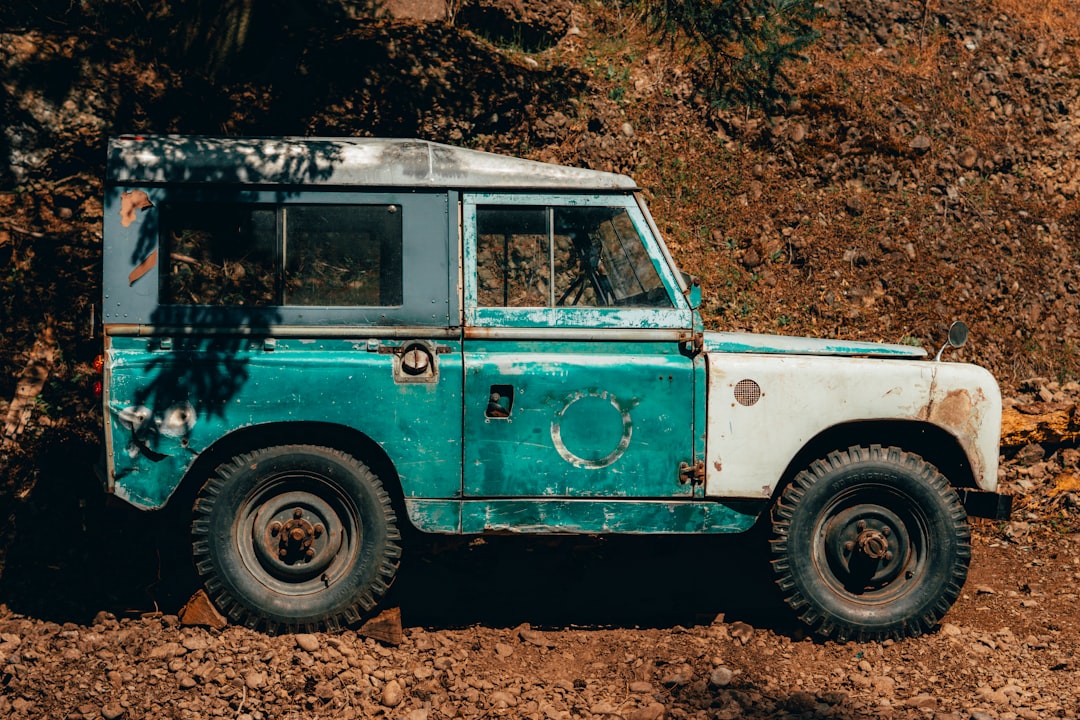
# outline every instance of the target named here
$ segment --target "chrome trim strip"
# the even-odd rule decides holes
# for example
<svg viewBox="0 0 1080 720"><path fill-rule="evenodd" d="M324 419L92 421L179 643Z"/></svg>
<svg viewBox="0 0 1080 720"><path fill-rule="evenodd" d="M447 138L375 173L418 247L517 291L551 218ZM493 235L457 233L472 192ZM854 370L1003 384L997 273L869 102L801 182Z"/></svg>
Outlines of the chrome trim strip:
<svg viewBox="0 0 1080 720"><path fill-rule="evenodd" d="M609 328L521 327L508 328L490 327L465 327L463 336L468 340L539 340L604 341L686 342L692 339L693 332L685 329L647 328Z"/></svg>
<svg viewBox="0 0 1080 720"><path fill-rule="evenodd" d="M153 336L224 336L228 335L291 338L343 338L356 339L379 338L400 338L404 339L421 338L460 339L462 330L458 327L451 328L431 326L374 326L362 325L340 326L277 326L264 328L247 326L234 327L159 326L127 324L111 324L103 326L106 336L148 337Z"/></svg>

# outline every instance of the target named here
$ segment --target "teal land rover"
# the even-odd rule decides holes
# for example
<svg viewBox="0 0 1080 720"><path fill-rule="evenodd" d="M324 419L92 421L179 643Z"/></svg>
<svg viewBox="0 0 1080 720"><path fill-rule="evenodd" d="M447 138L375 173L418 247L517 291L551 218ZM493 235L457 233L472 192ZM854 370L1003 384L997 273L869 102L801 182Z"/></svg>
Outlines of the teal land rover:
<svg viewBox="0 0 1080 720"><path fill-rule="evenodd" d="M967 515L1007 516L1009 498L996 493L1001 402L994 377L979 367L934 359L910 346L705 331L697 309L700 291L674 264L632 178L530 161L415 140L126 136L109 143L104 228L105 424L108 492L143 510L161 509L172 499L190 511L192 557L210 598L232 621L272 631L338 627L374 610L399 569L404 525L426 533L734 533L765 525L777 585L794 614L819 635L843 640L914 636L933 628L961 592L971 552Z"/></svg>

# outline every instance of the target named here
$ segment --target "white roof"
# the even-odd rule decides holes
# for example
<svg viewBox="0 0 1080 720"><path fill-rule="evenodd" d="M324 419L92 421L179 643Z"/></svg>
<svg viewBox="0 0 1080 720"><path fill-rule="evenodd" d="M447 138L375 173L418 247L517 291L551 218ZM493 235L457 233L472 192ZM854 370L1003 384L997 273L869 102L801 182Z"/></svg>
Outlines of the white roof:
<svg viewBox="0 0 1080 720"><path fill-rule="evenodd" d="M299 185L409 187L473 189L614 190L627 191L637 189L635 181L624 175L544 163L414 139L267 137L243 138L167 135L112 137L109 142L107 181L114 184L165 183L201 183L249 185Z"/></svg>

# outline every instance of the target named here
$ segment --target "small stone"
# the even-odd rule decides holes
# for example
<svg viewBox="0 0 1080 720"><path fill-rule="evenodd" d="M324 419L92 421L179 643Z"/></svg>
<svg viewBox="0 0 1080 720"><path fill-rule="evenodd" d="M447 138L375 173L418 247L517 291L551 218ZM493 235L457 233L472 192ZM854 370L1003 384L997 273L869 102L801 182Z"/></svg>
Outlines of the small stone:
<svg viewBox="0 0 1080 720"><path fill-rule="evenodd" d="M500 690L491 693L489 700L492 706L496 707L505 708L515 706L517 703L517 699L509 692Z"/></svg>
<svg viewBox="0 0 1080 720"><path fill-rule="evenodd" d="M625 137L630 138L634 136L635 132L632 124L628 122L624 122L621 126L621 132Z"/></svg>
<svg viewBox="0 0 1080 720"><path fill-rule="evenodd" d="M978 159L978 152L973 147L968 146L958 155L958 164L965 169L970 169L974 167Z"/></svg>
<svg viewBox="0 0 1080 720"><path fill-rule="evenodd" d="M508 644L502 643L495 643L495 651L498 656L503 657L508 657L513 654L514 648Z"/></svg>
<svg viewBox="0 0 1080 720"><path fill-rule="evenodd" d="M644 681L634 681L629 684L628 688L632 693L650 694L654 692L654 688L651 683Z"/></svg>
<svg viewBox="0 0 1080 720"><path fill-rule="evenodd" d="M892 678L888 676L876 676L871 679L871 685L880 695L891 696L895 691L896 685L896 681Z"/></svg>
<svg viewBox="0 0 1080 720"><path fill-rule="evenodd" d="M297 634L294 639L298 647L305 651L310 653L318 650L320 646L319 640L316 636L309 634Z"/></svg>
<svg viewBox="0 0 1080 720"><path fill-rule="evenodd" d="M926 134L919 134L909 143L909 147L913 150L920 153L926 152L931 146L931 140Z"/></svg>
<svg viewBox="0 0 1080 720"><path fill-rule="evenodd" d="M105 720L117 720L125 715L126 709L117 702L106 704L101 710L101 714Z"/></svg>
<svg viewBox="0 0 1080 720"><path fill-rule="evenodd" d="M976 689L976 695L984 701L997 705L1009 705L1009 697L1001 690L995 690L988 686L982 686Z"/></svg>
<svg viewBox="0 0 1080 720"><path fill-rule="evenodd" d="M864 200L860 194L852 194L847 197L845 201L845 208L853 215L861 215L865 209Z"/></svg>
<svg viewBox="0 0 1080 720"><path fill-rule="evenodd" d="M654 702L644 707L636 709L627 715L627 720L662 720L665 715L666 709L664 705Z"/></svg>
<svg viewBox="0 0 1080 720"><path fill-rule="evenodd" d="M244 675L244 682L248 689L255 690L262 688L266 683L268 678L266 673L257 671L251 671Z"/></svg>
<svg viewBox="0 0 1080 720"><path fill-rule="evenodd" d="M802 123L796 123L791 126L789 133L789 137L793 142L798 143L803 141L807 134L807 127Z"/></svg>
<svg viewBox="0 0 1080 720"><path fill-rule="evenodd" d="M745 645L751 640L754 634L754 630L752 626L744 622L739 621L731 624L729 630L730 635L737 640L740 644Z"/></svg>
<svg viewBox="0 0 1080 720"><path fill-rule="evenodd" d="M694 676L693 669L689 664L682 664L681 665L671 668L665 673L661 679L661 683L667 687L678 687L686 685L692 681Z"/></svg>
<svg viewBox="0 0 1080 720"><path fill-rule="evenodd" d="M403 691L400 684L395 680L390 680L383 688L380 700L381 704L386 707L396 707L403 701Z"/></svg>
<svg viewBox="0 0 1080 720"><path fill-rule="evenodd" d="M209 644L205 638L205 637L198 635L184 637L181 641L181 645L185 648L190 651L204 650L208 648Z"/></svg>
<svg viewBox="0 0 1080 720"><path fill-rule="evenodd" d="M1019 465L1027 467L1042 461L1045 459L1045 451L1041 445L1037 443L1029 443L1021 448L1014 457L1014 461Z"/></svg>
<svg viewBox="0 0 1080 720"><path fill-rule="evenodd" d="M931 709L936 708L938 701L934 696L927 694L921 694L910 698L906 702L907 706L922 709Z"/></svg>
<svg viewBox="0 0 1080 720"><path fill-rule="evenodd" d="M517 634L524 642L541 647L552 648L556 645L553 641L548 639L544 634L538 631L532 630L528 624L523 624L516 629Z"/></svg>
<svg viewBox="0 0 1080 720"><path fill-rule="evenodd" d="M325 703L333 699L335 694L332 684L329 682L324 681L317 684L314 690L315 697Z"/></svg>
<svg viewBox="0 0 1080 720"><path fill-rule="evenodd" d="M951 637L957 637L961 635L962 631L958 626L952 623L944 623L941 627L941 632L945 635Z"/></svg>
<svg viewBox="0 0 1080 720"><path fill-rule="evenodd" d="M194 688L197 684L197 682L191 675L185 674L180 676L179 677L179 686L183 689L189 689Z"/></svg>
<svg viewBox="0 0 1080 720"><path fill-rule="evenodd" d="M151 648L148 656L152 659L167 659L183 655L187 652L179 643L165 643Z"/></svg>
<svg viewBox="0 0 1080 720"><path fill-rule="evenodd" d="M709 684L714 687L722 687L727 686L731 682L733 675L733 671L726 667L721 666L714 669L710 675Z"/></svg>

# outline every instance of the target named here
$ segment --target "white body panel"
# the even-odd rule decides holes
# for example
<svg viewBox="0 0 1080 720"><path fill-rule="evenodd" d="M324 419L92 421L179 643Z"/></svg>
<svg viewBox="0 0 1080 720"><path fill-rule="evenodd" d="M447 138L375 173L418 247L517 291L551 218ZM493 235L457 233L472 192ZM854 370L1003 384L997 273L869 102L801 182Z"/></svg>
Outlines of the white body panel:
<svg viewBox="0 0 1080 720"><path fill-rule="evenodd" d="M907 360L709 352L708 357L708 385L705 495L711 497L742 498L769 498L796 454L811 440L833 426L862 421L897 420L923 421L938 426L956 438L967 454L978 488L989 492L996 489L1002 399L996 382L986 370L973 365ZM733 388L743 379L753 380L761 387L761 398L751 405L739 404ZM880 444L889 445L889 438L883 437Z"/></svg>

